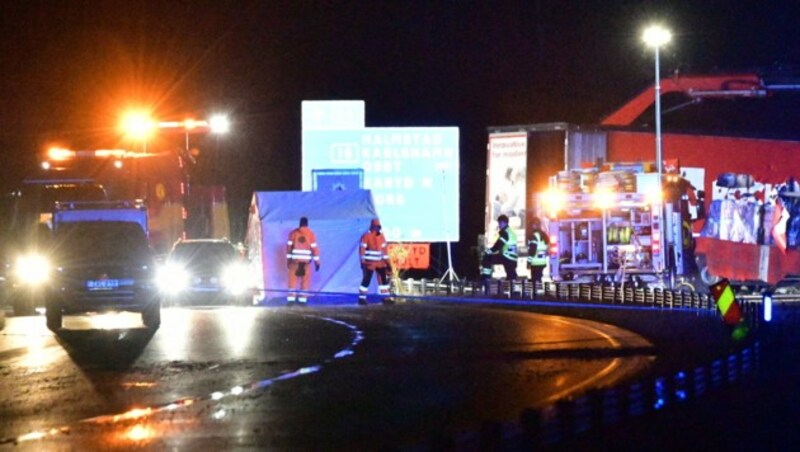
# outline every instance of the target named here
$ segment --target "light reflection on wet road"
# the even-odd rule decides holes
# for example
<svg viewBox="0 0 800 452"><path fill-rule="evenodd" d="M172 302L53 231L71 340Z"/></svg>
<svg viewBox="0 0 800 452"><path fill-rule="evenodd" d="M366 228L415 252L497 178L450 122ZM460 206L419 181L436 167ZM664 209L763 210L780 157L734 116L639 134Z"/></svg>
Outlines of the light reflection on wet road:
<svg viewBox="0 0 800 452"><path fill-rule="evenodd" d="M0 340L0 438L31 439L20 444L34 449L56 447L318 447L372 446L406 443L434 431L456 431L486 420L512 420L523 408L541 405L572 392L603 385L638 372L652 360L652 345L630 332L592 322L491 308L427 305L355 307L163 309L162 326L154 335L142 327L138 315L126 313L65 318L65 330L55 336L45 329L43 317L10 318Z"/></svg>

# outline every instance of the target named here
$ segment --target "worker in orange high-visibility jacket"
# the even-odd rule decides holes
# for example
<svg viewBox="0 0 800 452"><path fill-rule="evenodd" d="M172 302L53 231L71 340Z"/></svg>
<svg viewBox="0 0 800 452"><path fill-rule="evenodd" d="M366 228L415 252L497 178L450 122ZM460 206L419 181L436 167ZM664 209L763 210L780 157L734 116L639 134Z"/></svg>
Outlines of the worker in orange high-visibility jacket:
<svg viewBox="0 0 800 452"><path fill-rule="evenodd" d="M359 249L359 253L362 271L362 280L359 289L358 303L362 305L366 305L368 288L372 278L373 273L377 273L378 288L379 294L383 299L384 304L393 302L388 298L390 286L388 275L391 269L390 264L385 236L381 232L381 227L380 220L376 218L371 221L369 230L362 235Z"/></svg>
<svg viewBox="0 0 800 452"><path fill-rule="evenodd" d="M287 301L290 305L298 302L302 305L307 304L307 294L310 287L311 264L315 266L316 271L320 271L320 260L319 249L315 233L308 226L308 221L307 217L300 217L299 227L290 232L287 243L288 289ZM300 281L300 287L302 291L298 293L297 289L298 277Z"/></svg>

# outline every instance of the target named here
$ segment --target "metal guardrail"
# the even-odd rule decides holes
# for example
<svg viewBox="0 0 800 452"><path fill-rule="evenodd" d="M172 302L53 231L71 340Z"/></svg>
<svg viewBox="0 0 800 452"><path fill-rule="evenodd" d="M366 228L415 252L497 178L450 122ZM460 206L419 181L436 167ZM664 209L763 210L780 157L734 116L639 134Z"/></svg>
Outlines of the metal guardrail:
<svg viewBox="0 0 800 452"><path fill-rule="evenodd" d="M667 309L687 309L719 315L715 301L711 295L682 289L650 288L632 287L628 285L613 285L553 282L535 283L525 280L510 281L504 280L490 280L488 284L481 281L457 281L449 282L422 279L418 280L408 279L395 283L394 295L401 298L405 295L411 297L440 296L485 297L515 300L557 301L656 307ZM737 299L746 316L748 327L757 327L761 318L761 295L737 295ZM798 295L774 295L773 300L778 303L798 300Z"/></svg>
<svg viewBox="0 0 800 452"><path fill-rule="evenodd" d="M431 447L447 446L457 450L474 448L477 443L481 450L525 450L554 447L564 442L646 414L662 411L672 406L684 403L747 378L759 367L761 360L761 342L755 339L741 346L738 350L704 365L619 386L592 391L576 397L561 400L542 409L529 409L524 411L514 423L486 423L478 430L446 438L431 438ZM395 286L396 296L422 297L429 296L488 297L497 299L543 301L640 306L679 311L689 311L720 316L714 299L709 295L683 290L590 284L517 281L493 280L488 284L475 281L459 281L447 282L422 280L405 280ZM757 329L763 319L761 296L737 297L748 328ZM777 300L791 300L789 296L781 297Z"/></svg>
<svg viewBox="0 0 800 452"><path fill-rule="evenodd" d="M524 410L516 421L503 423L491 422L483 424L479 429L462 433L449 438L432 438L430 446L435 449L444 444L455 450L473 450L477 444L480 450L533 450L556 447L570 440L592 434L634 418L666 410L678 404L684 404L747 378L757 366L760 359L760 344L756 342L750 346L703 366L644 381L636 381L629 384L589 392L574 398L561 400L540 410L532 409Z"/></svg>

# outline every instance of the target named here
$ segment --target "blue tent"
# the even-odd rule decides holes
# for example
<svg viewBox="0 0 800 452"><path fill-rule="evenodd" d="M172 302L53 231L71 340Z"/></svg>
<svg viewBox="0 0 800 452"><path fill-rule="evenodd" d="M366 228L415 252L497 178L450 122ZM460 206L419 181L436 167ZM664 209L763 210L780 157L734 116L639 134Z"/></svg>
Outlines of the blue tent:
<svg viewBox="0 0 800 452"><path fill-rule="evenodd" d="M263 300L281 302L285 299L287 287L286 244L290 232L298 226L299 219L304 216L308 218L310 228L315 232L320 252L321 271L317 272L312 270L310 291L325 292L324 296L310 296L310 303L354 301L360 284L361 272L358 251L361 235L368 230L371 219L378 216L369 190L346 190L342 191L271 192L254 192L251 203L246 240L250 260L254 267Z"/></svg>

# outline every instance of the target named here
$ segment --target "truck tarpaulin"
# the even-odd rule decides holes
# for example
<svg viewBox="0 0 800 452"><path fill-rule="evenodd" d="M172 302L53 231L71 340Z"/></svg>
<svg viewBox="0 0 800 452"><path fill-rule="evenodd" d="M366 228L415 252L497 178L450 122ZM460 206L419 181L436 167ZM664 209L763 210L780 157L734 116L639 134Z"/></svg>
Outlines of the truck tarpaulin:
<svg viewBox="0 0 800 452"><path fill-rule="evenodd" d="M255 268L258 284L265 290L263 300L280 302L285 300L287 286L286 243L290 232L298 227L299 219L304 216L308 218L310 228L315 232L320 252L321 270L312 274L310 290L338 294L338 296L310 297L312 303L354 301L344 293L356 295L361 279L360 261L358 255L361 235L368 230L371 219L378 217L370 190L347 190L341 191L273 192L255 192L251 202L246 240L250 259Z"/></svg>

